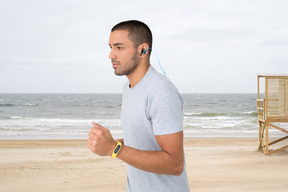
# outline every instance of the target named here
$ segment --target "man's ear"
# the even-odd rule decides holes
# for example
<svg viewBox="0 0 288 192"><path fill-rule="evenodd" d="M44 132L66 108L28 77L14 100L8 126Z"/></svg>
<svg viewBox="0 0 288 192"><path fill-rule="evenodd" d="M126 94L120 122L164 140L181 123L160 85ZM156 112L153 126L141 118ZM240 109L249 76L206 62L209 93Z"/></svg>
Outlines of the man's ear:
<svg viewBox="0 0 288 192"><path fill-rule="evenodd" d="M144 44L141 44L138 48L140 55L141 56L145 56L149 51L149 45L146 43L142 43Z"/></svg>

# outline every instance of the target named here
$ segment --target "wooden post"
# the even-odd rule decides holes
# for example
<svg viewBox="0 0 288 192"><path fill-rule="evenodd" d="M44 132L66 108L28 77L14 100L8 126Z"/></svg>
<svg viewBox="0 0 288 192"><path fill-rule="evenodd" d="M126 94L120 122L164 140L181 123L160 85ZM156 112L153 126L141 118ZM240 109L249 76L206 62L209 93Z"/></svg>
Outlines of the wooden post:
<svg viewBox="0 0 288 192"><path fill-rule="evenodd" d="M260 99L260 83L259 80L260 82L259 78L260 78L258 74L257 79L257 99Z"/></svg>
<svg viewBox="0 0 288 192"><path fill-rule="evenodd" d="M266 156L269 152L269 139L268 141L269 133L269 124L265 124L265 149L264 153Z"/></svg>
<svg viewBox="0 0 288 192"><path fill-rule="evenodd" d="M266 118L268 110L268 79L269 78L265 77L265 99L264 103L265 101L264 107L265 105L264 110L264 118L266 121ZM264 154L268 154L269 141L268 137L269 139L269 127L268 123L265 123L265 128L264 126L265 130L265 150Z"/></svg>
<svg viewBox="0 0 288 192"><path fill-rule="evenodd" d="M258 149L261 150L262 149L261 144L261 126L262 128L261 123L259 120L259 115L258 113L258 117L259 129L259 145ZM260 95L259 92L259 74L257 77L257 99L261 98L258 96ZM258 105L258 99L257 102L257 111L259 114Z"/></svg>

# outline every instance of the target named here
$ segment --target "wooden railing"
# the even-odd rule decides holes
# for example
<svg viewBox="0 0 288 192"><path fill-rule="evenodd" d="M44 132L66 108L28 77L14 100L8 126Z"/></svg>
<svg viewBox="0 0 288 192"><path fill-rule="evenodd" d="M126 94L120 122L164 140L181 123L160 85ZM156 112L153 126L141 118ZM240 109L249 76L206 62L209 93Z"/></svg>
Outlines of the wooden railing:
<svg viewBox="0 0 288 192"><path fill-rule="evenodd" d="M258 118L259 121L265 122L266 116L265 112L264 99L257 99L257 104Z"/></svg>

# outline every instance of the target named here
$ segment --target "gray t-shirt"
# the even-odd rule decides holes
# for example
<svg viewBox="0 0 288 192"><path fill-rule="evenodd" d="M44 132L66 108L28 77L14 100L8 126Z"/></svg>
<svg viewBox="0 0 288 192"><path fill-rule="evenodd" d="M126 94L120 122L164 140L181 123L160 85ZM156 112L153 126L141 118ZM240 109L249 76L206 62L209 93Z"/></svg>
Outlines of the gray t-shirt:
<svg viewBox="0 0 288 192"><path fill-rule="evenodd" d="M166 77L159 73L151 66L150 66L149 70L140 82L136 86L131 89L128 82L124 85L121 115L121 121L123 130L124 145L140 150L151 151L160 151L161 149L156 140L154 135L165 135L179 132L183 130L183 109L181 96L176 88ZM129 165L127 165L128 172L127 181L127 192L136 192L140 191L147 192L186 192L190 191L185 166L181 176L164 175L151 173L140 170Z"/></svg>

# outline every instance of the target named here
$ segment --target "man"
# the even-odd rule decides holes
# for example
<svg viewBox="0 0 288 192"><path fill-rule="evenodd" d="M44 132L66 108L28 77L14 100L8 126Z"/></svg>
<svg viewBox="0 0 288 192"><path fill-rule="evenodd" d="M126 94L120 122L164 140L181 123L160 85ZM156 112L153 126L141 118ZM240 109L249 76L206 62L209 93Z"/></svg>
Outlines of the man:
<svg viewBox="0 0 288 192"><path fill-rule="evenodd" d="M128 174L127 179L127 191L135 192L140 191L151 192L155 191L172 192L184 192L189 191L189 186L185 166L185 162L183 146L183 117L182 100L178 91L172 83L163 75L157 72L150 64L150 55L152 48L152 33L147 25L139 21L132 20L119 23L112 28L109 41L109 45L111 49L109 56L112 62L112 66L116 75L126 75L129 81L123 88L123 96L121 114L121 121L123 129L123 139L116 141L112 138L109 129L105 128L98 124L92 122L93 126L90 131L89 136L89 148L95 153L101 156L109 156L116 157L127 163Z"/></svg>

